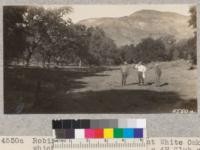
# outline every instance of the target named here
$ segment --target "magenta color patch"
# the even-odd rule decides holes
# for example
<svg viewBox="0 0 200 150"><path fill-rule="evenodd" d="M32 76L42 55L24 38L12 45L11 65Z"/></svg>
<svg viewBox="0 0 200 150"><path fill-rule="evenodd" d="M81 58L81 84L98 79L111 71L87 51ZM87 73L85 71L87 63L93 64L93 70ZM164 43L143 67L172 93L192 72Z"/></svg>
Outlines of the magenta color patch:
<svg viewBox="0 0 200 150"><path fill-rule="evenodd" d="M93 129L85 129L85 138L95 138L95 130Z"/></svg>

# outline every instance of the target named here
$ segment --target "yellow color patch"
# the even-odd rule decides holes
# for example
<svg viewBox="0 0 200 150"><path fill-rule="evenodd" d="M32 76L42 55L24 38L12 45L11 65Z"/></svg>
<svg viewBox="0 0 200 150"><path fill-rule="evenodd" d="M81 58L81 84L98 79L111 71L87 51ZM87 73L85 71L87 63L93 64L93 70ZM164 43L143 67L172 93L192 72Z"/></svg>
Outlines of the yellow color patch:
<svg viewBox="0 0 200 150"><path fill-rule="evenodd" d="M113 128L105 128L104 131L104 138L113 138Z"/></svg>

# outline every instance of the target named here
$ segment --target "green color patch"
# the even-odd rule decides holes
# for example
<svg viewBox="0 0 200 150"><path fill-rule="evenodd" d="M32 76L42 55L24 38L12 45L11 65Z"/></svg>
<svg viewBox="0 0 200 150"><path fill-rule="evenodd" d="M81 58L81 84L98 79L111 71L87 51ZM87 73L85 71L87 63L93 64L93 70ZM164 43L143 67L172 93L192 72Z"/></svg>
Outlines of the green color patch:
<svg viewBox="0 0 200 150"><path fill-rule="evenodd" d="M123 138L123 129L119 128L115 128L114 131L114 138Z"/></svg>

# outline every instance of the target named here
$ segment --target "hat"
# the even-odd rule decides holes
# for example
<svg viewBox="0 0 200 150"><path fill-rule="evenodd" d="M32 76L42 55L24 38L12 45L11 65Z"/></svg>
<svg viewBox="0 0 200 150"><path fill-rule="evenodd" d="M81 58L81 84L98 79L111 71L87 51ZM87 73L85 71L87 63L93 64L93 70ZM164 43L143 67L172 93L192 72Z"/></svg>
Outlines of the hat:
<svg viewBox="0 0 200 150"><path fill-rule="evenodd" d="M125 60L124 62L125 66L127 63Z"/></svg>

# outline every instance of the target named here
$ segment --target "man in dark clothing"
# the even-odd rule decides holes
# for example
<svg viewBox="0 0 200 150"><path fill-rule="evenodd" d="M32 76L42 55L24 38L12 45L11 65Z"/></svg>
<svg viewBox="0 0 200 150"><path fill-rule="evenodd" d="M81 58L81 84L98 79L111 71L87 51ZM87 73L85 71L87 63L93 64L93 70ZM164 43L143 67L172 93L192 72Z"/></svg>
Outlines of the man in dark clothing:
<svg viewBox="0 0 200 150"><path fill-rule="evenodd" d="M122 78L122 86L125 86L126 84L126 80L128 76L128 65L126 61L125 61L123 65L121 65L120 70L121 70Z"/></svg>
<svg viewBox="0 0 200 150"><path fill-rule="evenodd" d="M162 73L161 69L158 63L157 65L156 63L155 68L155 74L156 78L155 76L155 82L156 86L160 86L160 80Z"/></svg>

